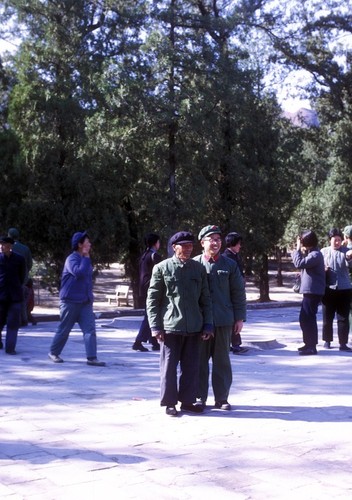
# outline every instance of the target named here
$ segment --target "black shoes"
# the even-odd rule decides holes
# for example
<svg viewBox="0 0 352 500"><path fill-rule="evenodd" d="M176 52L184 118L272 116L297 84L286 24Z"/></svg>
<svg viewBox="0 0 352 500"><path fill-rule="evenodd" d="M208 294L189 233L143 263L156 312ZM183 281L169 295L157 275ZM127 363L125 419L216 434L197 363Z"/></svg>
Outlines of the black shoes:
<svg viewBox="0 0 352 500"><path fill-rule="evenodd" d="M223 410L230 411L231 409L231 405L227 402L229 401L224 400L222 401L216 401L215 404L215 408Z"/></svg>
<svg viewBox="0 0 352 500"><path fill-rule="evenodd" d="M96 358L90 358L92 359L87 359L87 365L103 367L104 366L106 366L106 363L102 361L100 361Z"/></svg>
<svg viewBox="0 0 352 500"><path fill-rule="evenodd" d="M143 346L141 342L135 342L132 347L133 350L143 352L149 352L149 350L145 347Z"/></svg>
<svg viewBox="0 0 352 500"><path fill-rule="evenodd" d="M313 347L312 348L308 347L304 348L306 349L299 350L299 355L317 355L317 349Z"/></svg>
<svg viewBox="0 0 352 500"><path fill-rule="evenodd" d="M4 351L7 352L5 353L11 355L15 355L17 354L15 350L14 349L12 350L8 350Z"/></svg>
<svg viewBox="0 0 352 500"><path fill-rule="evenodd" d="M331 349L331 343L330 341L326 341L325 343L324 341L324 346L322 346L326 349Z"/></svg>
<svg viewBox="0 0 352 500"><path fill-rule="evenodd" d="M181 410L184 411L194 413L201 413L205 410L204 409L202 405L182 403L181 406Z"/></svg>
<svg viewBox="0 0 352 500"><path fill-rule="evenodd" d="M352 352L352 349L345 344L346 345L340 345L340 346L339 350L341 351L348 352Z"/></svg>
<svg viewBox="0 0 352 500"><path fill-rule="evenodd" d="M179 414L178 413L175 407L176 406L169 406L167 407L166 408L166 415L170 416L175 417Z"/></svg>

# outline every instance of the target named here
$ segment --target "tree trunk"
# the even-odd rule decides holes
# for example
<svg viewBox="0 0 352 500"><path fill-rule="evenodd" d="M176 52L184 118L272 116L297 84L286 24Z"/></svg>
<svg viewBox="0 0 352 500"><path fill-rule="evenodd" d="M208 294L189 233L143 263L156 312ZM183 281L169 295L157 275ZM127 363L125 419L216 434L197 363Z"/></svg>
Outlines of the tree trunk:
<svg viewBox="0 0 352 500"><path fill-rule="evenodd" d="M283 285L282 266L282 260L281 249L278 247L276 247L276 253L277 273L276 277L277 281L277 286L282 287Z"/></svg>
<svg viewBox="0 0 352 500"><path fill-rule="evenodd" d="M261 264L262 264L259 271L259 294L260 292L259 301L262 302L268 302L271 300L269 294L269 285L268 262L268 257L265 253L261 258Z"/></svg>

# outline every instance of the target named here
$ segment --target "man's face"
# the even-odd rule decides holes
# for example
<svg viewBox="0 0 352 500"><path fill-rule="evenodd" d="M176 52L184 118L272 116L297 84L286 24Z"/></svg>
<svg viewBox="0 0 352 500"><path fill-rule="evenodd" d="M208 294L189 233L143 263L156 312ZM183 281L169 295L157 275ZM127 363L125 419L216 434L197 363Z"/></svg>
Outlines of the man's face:
<svg viewBox="0 0 352 500"><path fill-rule="evenodd" d="M193 243L189 243L177 244L173 245L175 256L181 260L185 261L190 259L193 249Z"/></svg>
<svg viewBox="0 0 352 500"><path fill-rule="evenodd" d="M221 237L219 234L210 234L205 237L205 238L201 240L201 244L204 250L204 253L208 256L213 257L217 255L220 251L222 242Z"/></svg>
<svg viewBox="0 0 352 500"><path fill-rule="evenodd" d="M11 252L12 248L12 244L10 243L6 243L2 242L4 243L0 243L0 252L4 253L5 255L9 255Z"/></svg>

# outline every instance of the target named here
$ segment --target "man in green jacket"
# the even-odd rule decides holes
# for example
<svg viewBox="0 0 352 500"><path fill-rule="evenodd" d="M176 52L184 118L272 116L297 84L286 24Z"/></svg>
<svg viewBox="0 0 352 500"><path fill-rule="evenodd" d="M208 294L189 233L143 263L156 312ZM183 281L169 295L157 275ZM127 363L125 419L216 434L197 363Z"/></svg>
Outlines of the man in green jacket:
<svg viewBox="0 0 352 500"><path fill-rule="evenodd" d="M214 336L207 342L203 342L201 348L199 386L197 395L200 405L204 408L207 400L209 387L209 360L212 359L212 384L215 401L215 407L224 410L231 410L231 405L227 402L232 381L232 369L229 354L232 333L239 334L246 319L246 299L244 282L239 269L235 262L220 254L221 246L221 229L214 225L208 225L201 230L198 237L203 248L203 253L193 258L203 265L207 273L212 302L213 316L215 331Z"/></svg>
<svg viewBox="0 0 352 500"><path fill-rule="evenodd" d="M208 340L213 333L213 327L212 308L205 269L201 264L192 260L191 255L193 248L194 237L191 233L184 231L174 234L170 239L170 244L174 251L174 256L161 262L154 266L147 297L147 314L152 334L160 343L161 406L166 406L166 415L177 416L176 404L181 401L181 410L196 413L201 413L203 408L195 404L197 392L199 371L199 354L202 340ZM179 385L177 381L177 369L180 363L180 374Z"/></svg>

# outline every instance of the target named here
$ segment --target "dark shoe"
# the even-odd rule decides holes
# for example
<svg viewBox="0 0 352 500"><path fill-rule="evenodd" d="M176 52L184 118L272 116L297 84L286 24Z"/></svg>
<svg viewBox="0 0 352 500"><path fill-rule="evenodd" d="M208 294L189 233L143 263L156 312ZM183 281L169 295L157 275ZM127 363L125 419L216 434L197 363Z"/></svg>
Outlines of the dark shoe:
<svg viewBox="0 0 352 500"><path fill-rule="evenodd" d="M317 352L316 348L307 348L301 351L299 351L299 354L302 355L316 355L317 353Z"/></svg>
<svg viewBox="0 0 352 500"><path fill-rule="evenodd" d="M326 349L331 349L331 343L330 341L326 341L325 343L324 341L324 346L322 346Z"/></svg>
<svg viewBox="0 0 352 500"><path fill-rule="evenodd" d="M160 344L157 344L155 345L152 346L152 351L160 351Z"/></svg>
<svg viewBox="0 0 352 500"><path fill-rule="evenodd" d="M143 346L141 342L135 342L132 347L133 350L138 351L145 352L149 352L149 350L145 347Z"/></svg>
<svg viewBox="0 0 352 500"><path fill-rule="evenodd" d="M87 359L87 365L95 366L99 366L101 367L106 366L106 363L102 361L100 361L96 358L92 358L94 359Z"/></svg>
<svg viewBox="0 0 352 500"><path fill-rule="evenodd" d="M196 406L200 406L204 410L206 407L206 401L202 400L201 398L197 398L195 404Z"/></svg>
<svg viewBox="0 0 352 500"><path fill-rule="evenodd" d="M60 356L53 354L49 352L48 355L49 358L55 363L62 363L63 361L63 360Z"/></svg>
<svg viewBox="0 0 352 500"><path fill-rule="evenodd" d="M308 347L306 345L302 345L304 346L298 348L299 353L300 352L306 350Z"/></svg>
<svg viewBox="0 0 352 500"><path fill-rule="evenodd" d="M340 346L339 350L342 351L348 352L352 352L352 349L346 345L340 345Z"/></svg>
<svg viewBox="0 0 352 500"><path fill-rule="evenodd" d="M181 406L181 410L184 411L194 413L202 413L204 409L201 405L194 404L190 404L182 403Z"/></svg>
<svg viewBox="0 0 352 500"><path fill-rule="evenodd" d="M175 407L176 406L168 406L170 407L166 407L166 415L174 417L178 415L178 413Z"/></svg>
<svg viewBox="0 0 352 500"><path fill-rule="evenodd" d="M16 355L17 354L15 350L6 350L6 352L5 350L6 354L12 355Z"/></svg>
<svg viewBox="0 0 352 500"><path fill-rule="evenodd" d="M249 349L241 346L234 346L233 348L232 346L232 350L233 354L243 354L247 352L248 350Z"/></svg>
<svg viewBox="0 0 352 500"><path fill-rule="evenodd" d="M230 411L231 409L231 405L225 400L223 401L216 401L215 404L215 408L223 410Z"/></svg>

